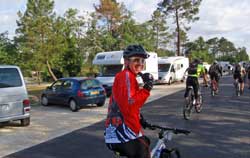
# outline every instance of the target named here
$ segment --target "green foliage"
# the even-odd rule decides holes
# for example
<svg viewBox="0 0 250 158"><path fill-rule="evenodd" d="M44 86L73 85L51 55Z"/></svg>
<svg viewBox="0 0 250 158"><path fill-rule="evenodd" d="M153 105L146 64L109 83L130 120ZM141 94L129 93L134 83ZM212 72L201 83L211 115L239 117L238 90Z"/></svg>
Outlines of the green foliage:
<svg viewBox="0 0 250 158"><path fill-rule="evenodd" d="M246 51L246 48L244 47L242 48L238 48L238 53L236 55L236 62L245 61L249 61L249 57Z"/></svg>
<svg viewBox="0 0 250 158"><path fill-rule="evenodd" d="M177 51L177 55L180 55L180 48L182 44L180 43L184 43L186 39L184 35L185 35L185 31L188 31L190 28L190 26L188 26L189 23L197 21L199 18L197 15L199 11L199 7L201 2L201 0L184 0L186 1L180 0L173 0L171 1L167 0L163 0L157 5L159 6L159 10L163 12L167 16L172 18L176 25L176 35L177 41L176 45ZM182 35L182 39L181 37Z"/></svg>
<svg viewBox="0 0 250 158"><path fill-rule="evenodd" d="M43 79L47 81L57 77L78 76L91 76L98 72L97 66L91 64L96 53L104 51L123 50L128 44L142 44L147 51L153 51L158 53L158 56L172 56L176 54L172 50L168 50L175 35L177 38L177 50L182 46L189 52L189 58L200 58L204 61L211 63L214 59L235 62L248 60L248 56L245 48L235 48L234 44L225 38L213 38L205 41L202 36L193 41L188 42L187 30L190 29L189 24L198 20L197 14L199 10L200 0L195 1L187 0L188 1L175 0L171 1L163 0L158 9L156 9L152 15L150 20L143 23L138 23L132 16L132 12L128 11L123 3L119 3L115 0L100 0L99 5L94 5L95 11L83 17L76 9L68 9L63 16L58 16L53 12L54 4L54 0L28 0L25 13L18 12L18 17L16 35L14 42L8 39L7 33L0 34L0 64L13 64L21 66L25 76L30 75L31 71L41 72ZM176 24L176 29L172 32L169 31L169 20L171 17Z"/></svg>
<svg viewBox="0 0 250 158"><path fill-rule="evenodd" d="M0 36L0 64L18 65L21 63L19 63L20 61L20 55L17 50L16 46L13 42L9 40L7 36L8 36L8 34L6 31L5 33L1 33Z"/></svg>
<svg viewBox="0 0 250 158"><path fill-rule="evenodd" d="M18 48L22 53L27 62L30 66L30 70L41 71L46 65L47 62L48 64L53 57L52 49L56 43L53 43L54 39L54 33L52 28L53 26L53 21L55 14L53 13L54 1L50 0L28 0L27 5L27 9L24 13L18 12L19 19L17 22L18 27L16 31L17 33L16 42L19 43Z"/></svg>
<svg viewBox="0 0 250 158"><path fill-rule="evenodd" d="M161 48L162 48L166 47L170 40L171 36L169 32L168 31L169 27L167 26L166 15L159 11L160 10L156 10L153 12L152 19L148 22L145 24L148 26L148 30L152 32L152 41L154 45L154 49L157 50ZM152 28L149 28L150 27Z"/></svg>

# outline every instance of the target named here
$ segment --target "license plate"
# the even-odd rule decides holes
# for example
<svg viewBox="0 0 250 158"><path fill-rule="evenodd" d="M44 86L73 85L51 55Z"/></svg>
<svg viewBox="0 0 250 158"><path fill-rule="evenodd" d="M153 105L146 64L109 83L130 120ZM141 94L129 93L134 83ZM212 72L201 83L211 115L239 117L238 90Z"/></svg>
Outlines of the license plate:
<svg viewBox="0 0 250 158"><path fill-rule="evenodd" d="M99 91L93 91L92 90L91 95L95 95L99 94Z"/></svg>

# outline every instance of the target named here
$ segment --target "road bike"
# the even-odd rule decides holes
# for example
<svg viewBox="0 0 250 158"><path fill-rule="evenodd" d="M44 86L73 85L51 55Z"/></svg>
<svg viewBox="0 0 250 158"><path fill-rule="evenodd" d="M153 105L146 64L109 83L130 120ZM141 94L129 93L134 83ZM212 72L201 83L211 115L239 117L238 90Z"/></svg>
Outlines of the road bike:
<svg viewBox="0 0 250 158"><path fill-rule="evenodd" d="M148 129L153 130L159 129L160 131L158 133L158 140L157 142L151 151L151 158L181 158L181 155L179 150L177 149L179 148L172 148L168 146L168 142L172 140L173 133L174 134L183 134L187 135L191 132L190 131L183 129L174 128L164 127L158 125L154 125L147 123L147 125L143 127ZM114 152L116 158L127 157L123 155L120 155L118 152Z"/></svg>
<svg viewBox="0 0 250 158"><path fill-rule="evenodd" d="M215 95L218 90L218 84L214 78L213 81L212 79L210 84L212 85L210 85L211 91L211 95L214 96L215 96Z"/></svg>
<svg viewBox="0 0 250 158"><path fill-rule="evenodd" d="M201 93L200 92L198 97L199 101L199 104L197 104L197 102L195 98L194 91L192 86L188 86L188 95L185 99L185 103L183 107L183 115L185 120L189 120L191 119L191 115L193 111L193 107L195 107L195 111L198 113L200 113L202 109L203 99L203 97Z"/></svg>

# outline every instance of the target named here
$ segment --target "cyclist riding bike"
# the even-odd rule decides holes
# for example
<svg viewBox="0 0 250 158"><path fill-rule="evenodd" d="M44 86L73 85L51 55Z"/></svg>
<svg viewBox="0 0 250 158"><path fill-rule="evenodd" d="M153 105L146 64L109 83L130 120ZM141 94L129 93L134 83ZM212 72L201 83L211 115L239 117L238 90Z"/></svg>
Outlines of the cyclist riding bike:
<svg viewBox="0 0 250 158"><path fill-rule="evenodd" d="M246 74L246 72L244 68L238 63L235 65L233 77L234 78L234 82L235 84L237 80L240 84L240 94L243 94L244 88L244 77Z"/></svg>
<svg viewBox="0 0 250 158"><path fill-rule="evenodd" d="M189 86L192 86L194 91L195 101L196 99L196 105L199 106L200 106L199 91L199 84L198 77L199 79L200 75L203 75L203 80L207 82L206 80L205 73L205 69L203 65L202 65L200 60L199 59L195 59L190 63L189 67L186 71L188 74L188 76L186 80L186 90L184 96L186 100L188 100Z"/></svg>
<svg viewBox="0 0 250 158"><path fill-rule="evenodd" d="M150 92L153 87L153 76L148 73L143 74L140 72L144 69L145 59L149 57L149 56L141 45L130 45L124 50L123 54L125 69L120 72L116 74L114 82L112 89L112 93L109 104L107 118L105 124L105 142L108 148L113 151L129 158L150 158L149 140L144 134L140 122L140 109L144 104L150 94ZM141 75L144 85L141 89L136 79L137 75Z"/></svg>
<svg viewBox="0 0 250 158"><path fill-rule="evenodd" d="M210 79L211 81L214 80L216 81L216 85L217 89L216 93L218 93L219 83L220 78L222 75L222 68L218 63L217 61L213 61L215 62L210 66L209 71Z"/></svg>

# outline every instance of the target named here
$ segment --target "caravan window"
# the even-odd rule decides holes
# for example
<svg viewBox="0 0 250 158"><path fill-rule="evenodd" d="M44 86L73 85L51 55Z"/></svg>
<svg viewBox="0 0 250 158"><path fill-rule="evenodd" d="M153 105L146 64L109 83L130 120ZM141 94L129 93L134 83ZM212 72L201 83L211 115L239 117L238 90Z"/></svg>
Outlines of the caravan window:
<svg viewBox="0 0 250 158"><path fill-rule="evenodd" d="M101 76L115 76L118 72L122 70L123 65L103 65L101 68L100 72Z"/></svg>
<svg viewBox="0 0 250 158"><path fill-rule="evenodd" d="M170 64L159 64L158 67L158 72L168 72L170 67Z"/></svg>

